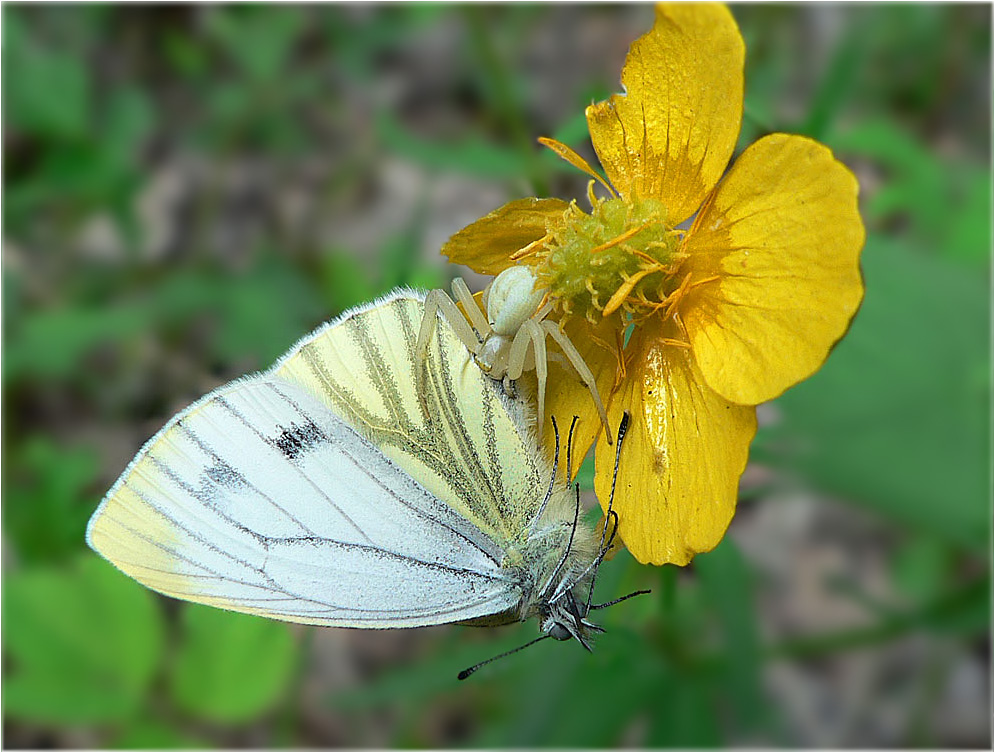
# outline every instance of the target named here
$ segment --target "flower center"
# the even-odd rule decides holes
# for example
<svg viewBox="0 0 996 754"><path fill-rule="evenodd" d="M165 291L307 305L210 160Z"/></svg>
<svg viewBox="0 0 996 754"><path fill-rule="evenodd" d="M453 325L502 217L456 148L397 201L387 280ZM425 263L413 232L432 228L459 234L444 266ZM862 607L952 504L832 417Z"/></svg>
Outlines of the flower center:
<svg viewBox="0 0 996 754"><path fill-rule="evenodd" d="M664 225L664 204L653 199L631 201L614 198L597 200L590 214L584 213L573 201L564 214L563 221L548 229L544 247L536 250L536 273L540 286L549 289L552 298L565 315L584 315L592 324L617 312L627 319L626 314L639 318L667 307L671 295L680 286L675 274L683 258L679 251L680 233Z"/></svg>

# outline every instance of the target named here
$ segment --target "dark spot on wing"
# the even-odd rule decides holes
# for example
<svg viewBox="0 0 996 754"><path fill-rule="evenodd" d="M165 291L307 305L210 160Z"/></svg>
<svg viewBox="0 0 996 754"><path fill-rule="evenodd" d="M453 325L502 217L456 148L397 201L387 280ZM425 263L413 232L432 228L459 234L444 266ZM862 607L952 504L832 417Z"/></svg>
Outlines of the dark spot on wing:
<svg viewBox="0 0 996 754"><path fill-rule="evenodd" d="M233 468L218 459L214 465L204 470L204 474L208 480L218 486L229 488L238 488L248 486L247 480Z"/></svg>
<svg viewBox="0 0 996 754"><path fill-rule="evenodd" d="M317 444L328 439L323 431L311 421L306 424L293 424L285 428L281 427L281 432L272 442L288 459L294 460L303 452Z"/></svg>

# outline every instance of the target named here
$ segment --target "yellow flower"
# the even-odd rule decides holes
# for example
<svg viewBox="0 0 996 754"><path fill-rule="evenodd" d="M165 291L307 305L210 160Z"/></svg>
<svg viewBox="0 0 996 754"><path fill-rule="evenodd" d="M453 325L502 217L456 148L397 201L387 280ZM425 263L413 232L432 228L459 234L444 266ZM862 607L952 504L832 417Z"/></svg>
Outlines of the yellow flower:
<svg viewBox="0 0 996 754"><path fill-rule="evenodd" d="M599 199L589 183L590 213L558 199L524 199L511 202L457 233L442 250L451 260L493 275L515 263L528 263L555 305L564 329L594 372L613 427L627 410L633 418L622 451L614 504L624 545L642 562L683 564L718 544L733 515L739 481L756 427L755 408L816 371L845 332L864 295L858 259L864 240L854 175L821 144L800 136L771 133L744 150L725 175L739 132L743 101L744 44L732 15L723 5L659 5L653 29L631 46L621 77L626 92L586 108L592 144L608 177L607 183L570 148L547 139L540 141L603 184L611 195ZM575 413L581 416L572 474L601 427L588 390L566 373L550 383L546 404L564 427ZM613 472L613 446L597 443L595 489L605 507Z"/></svg>

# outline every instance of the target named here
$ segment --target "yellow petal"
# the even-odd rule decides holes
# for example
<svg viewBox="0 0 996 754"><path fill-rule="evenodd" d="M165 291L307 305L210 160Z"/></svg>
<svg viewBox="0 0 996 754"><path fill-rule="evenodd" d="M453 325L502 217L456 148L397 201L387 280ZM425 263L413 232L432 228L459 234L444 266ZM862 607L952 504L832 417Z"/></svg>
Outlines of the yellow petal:
<svg viewBox="0 0 996 754"><path fill-rule="evenodd" d="M708 384L731 402L754 405L770 399L817 370L836 341L845 333L864 293L858 258L866 236L857 206L858 183L852 173L823 146L805 137L776 134L763 138L744 151L697 219L684 246L699 276L719 275L719 282L704 285L683 305L682 314L696 359Z"/></svg>
<svg viewBox="0 0 996 754"><path fill-rule="evenodd" d="M621 75L626 94L589 106L586 112L593 146L612 184L626 198L658 198L667 207L667 223L674 226L691 216L718 181L730 160L739 133L743 104L744 44L730 10L718 4L659 4L653 30L632 44Z"/></svg>
<svg viewBox="0 0 996 754"><path fill-rule="evenodd" d="M467 265L481 274L495 275L511 265L509 257L517 251L540 239L546 234L548 225L560 222L569 204L559 199L524 198L506 204L464 228L449 239L440 250L451 262Z"/></svg>
<svg viewBox="0 0 996 754"><path fill-rule="evenodd" d="M609 413L610 424L617 427L624 409L630 412L630 427L622 444L618 478L613 505L619 516L619 535L634 557L642 563L686 565L696 553L708 551L718 544L731 520L735 507L739 478L745 468L749 445L756 429L755 408L731 404L709 389L686 349L664 345L660 339L637 333L643 342L637 342L626 381L612 402ZM611 487L615 448L600 442L597 446L595 488L603 510L607 507Z"/></svg>

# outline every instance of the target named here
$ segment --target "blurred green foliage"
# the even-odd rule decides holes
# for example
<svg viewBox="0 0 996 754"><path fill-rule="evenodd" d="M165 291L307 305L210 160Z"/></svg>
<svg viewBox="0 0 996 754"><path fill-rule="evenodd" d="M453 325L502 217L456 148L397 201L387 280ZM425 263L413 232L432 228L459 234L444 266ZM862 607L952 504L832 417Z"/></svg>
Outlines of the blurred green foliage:
<svg viewBox="0 0 996 754"><path fill-rule="evenodd" d="M869 237L863 260L868 295L848 334L818 374L773 403L778 420L761 427L751 458L778 472L772 485L835 495L879 522L897 601L883 605L851 584L838 585L867 616L863 625L770 643L760 630L755 566L731 537L688 569L639 567L624 553L605 566L597 592L604 599L649 586L653 593L605 611L606 633L593 655L550 642L482 669L473 681L457 684L456 671L534 637L535 626L425 632L419 652L320 698L324 715L347 721L331 741L308 733L301 711L314 631L160 599L84 550L85 520L130 455L174 410L228 378L265 366L322 320L399 285L439 286L449 273L420 255L431 211L422 199L399 229L368 228L378 247L365 256L307 224L285 223L252 203L234 213L216 174L250 159L283 165L262 182L289 180L319 158L332 166L310 185L314 216L344 218L374 200L370 181L386 159L507 189L509 198L539 191L579 196L577 174L534 143L546 133L588 152L583 106L618 87L618 69L607 64L578 84L571 108L549 116L529 100L534 71L524 53L534 28L556 35L574 17L605 23L622 10L412 5L375 8L244 6L7 6L3 8L4 175L3 362L4 700L5 734L25 746L86 744L130 748L370 745L363 732L381 730L380 746L704 748L792 740L765 690L764 667L777 660L806 661L927 631L972 649L990 635L992 526L992 312L991 11L988 7L896 5L808 11L793 6L734 7L747 43L747 105L741 147L769 130L805 133L828 143L858 173ZM153 168L191 157L210 177L177 212L173 239L155 246L145 203ZM379 86L400 50L429 49L448 28L459 64L444 67L447 105L432 83L397 104ZM805 29L830 11L843 26L809 76L799 73ZM941 745L911 709L905 745ZM233 242L220 232L248 217L259 221ZM419 124L434 106L446 110L440 124ZM744 507L765 490L745 489ZM591 488L590 464L579 478Z"/></svg>

